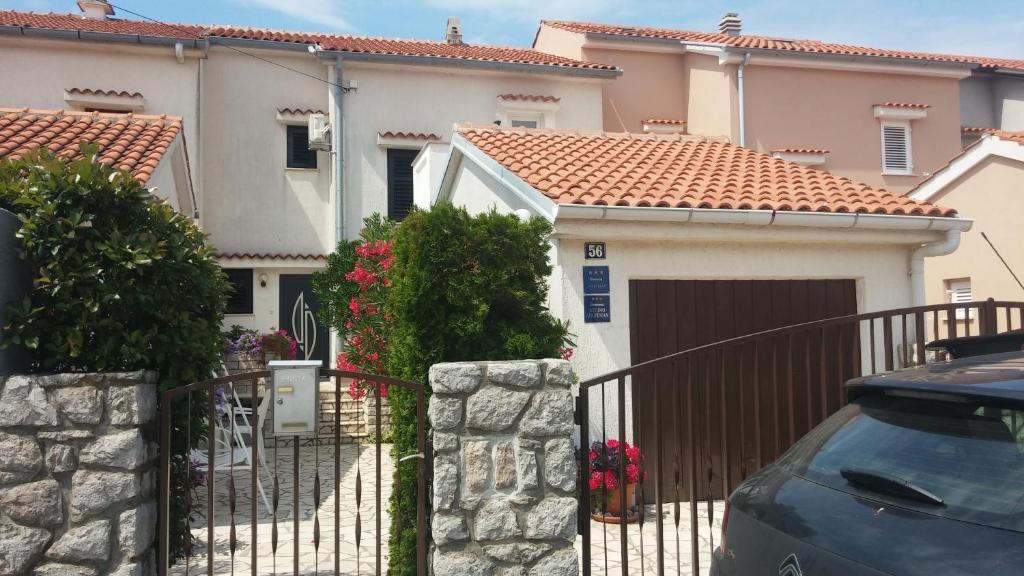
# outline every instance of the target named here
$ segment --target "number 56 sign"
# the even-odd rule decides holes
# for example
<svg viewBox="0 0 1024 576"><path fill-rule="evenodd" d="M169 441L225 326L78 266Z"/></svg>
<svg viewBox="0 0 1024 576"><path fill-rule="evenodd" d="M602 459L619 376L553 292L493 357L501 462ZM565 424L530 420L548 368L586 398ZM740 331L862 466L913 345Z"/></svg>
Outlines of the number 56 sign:
<svg viewBox="0 0 1024 576"><path fill-rule="evenodd" d="M585 242L585 259L605 259L607 254L605 242Z"/></svg>

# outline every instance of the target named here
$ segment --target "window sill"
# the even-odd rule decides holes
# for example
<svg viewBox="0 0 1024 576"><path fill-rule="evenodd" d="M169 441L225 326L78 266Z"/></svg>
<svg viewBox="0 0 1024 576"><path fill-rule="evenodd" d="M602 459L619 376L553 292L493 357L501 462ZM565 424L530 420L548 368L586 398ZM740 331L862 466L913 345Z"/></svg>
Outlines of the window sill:
<svg viewBox="0 0 1024 576"><path fill-rule="evenodd" d="M224 315L225 317L240 318L246 317L255 318L255 312L250 312L248 313L225 313Z"/></svg>
<svg viewBox="0 0 1024 576"><path fill-rule="evenodd" d="M286 172L290 171L299 172L318 172L321 168L313 168L291 167L285 167Z"/></svg>
<svg viewBox="0 0 1024 576"><path fill-rule="evenodd" d="M890 171L884 170L880 172L882 176L904 176L915 177L920 175L914 172L910 172Z"/></svg>

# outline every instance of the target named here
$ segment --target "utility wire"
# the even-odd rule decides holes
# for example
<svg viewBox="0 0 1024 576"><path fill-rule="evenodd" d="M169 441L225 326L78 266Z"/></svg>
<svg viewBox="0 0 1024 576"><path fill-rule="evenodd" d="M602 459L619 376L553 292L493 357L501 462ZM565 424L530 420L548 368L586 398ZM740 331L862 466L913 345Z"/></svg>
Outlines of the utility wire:
<svg viewBox="0 0 1024 576"><path fill-rule="evenodd" d="M1024 285L1018 277L1011 268L1007 262L996 248L988 237L984 232L981 232L981 236L985 239L988 244L998 257L1011 275L1021 288L1024 289Z"/></svg>
<svg viewBox="0 0 1024 576"><path fill-rule="evenodd" d="M341 85L280 63L250 52L225 44L218 43L217 45L258 60L289 71L340 89L346 94L351 89ZM116 9L151 22L172 28L178 30L187 34L191 34L191 31L180 26L161 21L112 3L108 2L110 6ZM312 42L310 46L316 46Z"/></svg>

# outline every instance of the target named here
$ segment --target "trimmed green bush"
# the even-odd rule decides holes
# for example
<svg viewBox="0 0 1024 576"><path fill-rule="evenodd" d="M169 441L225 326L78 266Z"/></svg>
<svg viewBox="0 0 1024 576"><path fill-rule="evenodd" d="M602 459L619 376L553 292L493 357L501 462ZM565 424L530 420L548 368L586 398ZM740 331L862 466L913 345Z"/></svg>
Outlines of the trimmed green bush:
<svg viewBox="0 0 1024 576"><path fill-rule="evenodd" d="M429 396L428 373L430 366L439 362L557 357L567 341L567 327L549 314L546 307L547 279L552 270L548 259L550 224L538 218L527 221L494 212L473 216L448 204L439 204L429 211L415 211L406 218L396 232L393 250L395 258L389 276L392 284L384 307L393 320L388 342L387 368L391 376L425 384ZM398 457L416 452L416 397L408 390L393 388L390 395L396 476L402 487L391 496L390 575L415 575L416 537L416 498L425 496L415 493L417 460L398 464ZM400 517L402 530L397 530Z"/></svg>
<svg viewBox="0 0 1024 576"><path fill-rule="evenodd" d="M149 369L159 371L161 391L208 378L224 345L220 331L228 285L202 233L192 221L153 196L129 174L94 161L98 148L83 144L81 160L66 161L44 151L21 160L0 160L0 205L20 217L21 257L32 265L33 285L29 298L7 307L7 329L0 336L0 345L24 343L33 354L34 369L50 371L99 371ZM172 557L181 556L189 543L185 513L185 471L189 450L188 442L177 441L172 450L172 463L177 481L172 484ZM171 438L188 438L187 405L175 406ZM199 395L195 395L190 438L195 444L205 432Z"/></svg>

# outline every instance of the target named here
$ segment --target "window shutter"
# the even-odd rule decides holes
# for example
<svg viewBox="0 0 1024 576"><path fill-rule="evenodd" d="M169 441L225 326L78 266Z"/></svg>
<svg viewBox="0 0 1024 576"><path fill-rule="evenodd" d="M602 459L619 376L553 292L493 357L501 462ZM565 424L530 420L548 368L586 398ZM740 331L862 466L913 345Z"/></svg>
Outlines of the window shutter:
<svg viewBox="0 0 1024 576"><path fill-rule="evenodd" d="M890 124L882 124L883 169L887 171L900 172L912 172L910 136L910 125Z"/></svg>
<svg viewBox="0 0 1024 576"><path fill-rule="evenodd" d="M420 151L415 149L387 149L388 178L388 218L399 222L407 216L413 205L413 169L412 164Z"/></svg>
<svg viewBox="0 0 1024 576"><path fill-rule="evenodd" d="M233 269L229 268L223 270L227 276L227 280L231 288L227 296L226 308L225 314L253 314L253 269L249 268L243 268Z"/></svg>
<svg viewBox="0 0 1024 576"><path fill-rule="evenodd" d="M957 304L971 302L973 298L970 278L966 279L954 280L947 281L947 290L950 303ZM963 320L972 315L968 313L974 311L966 309L956 309L956 319Z"/></svg>

